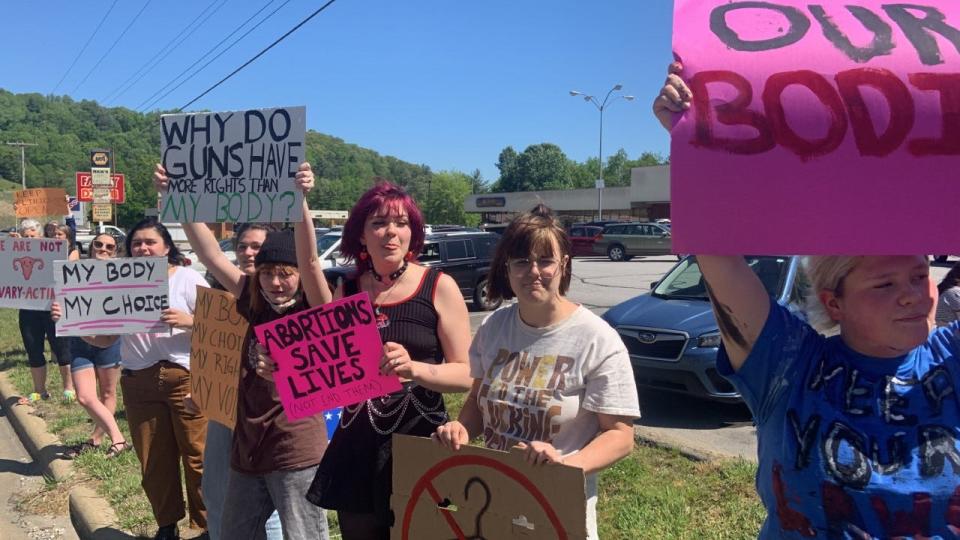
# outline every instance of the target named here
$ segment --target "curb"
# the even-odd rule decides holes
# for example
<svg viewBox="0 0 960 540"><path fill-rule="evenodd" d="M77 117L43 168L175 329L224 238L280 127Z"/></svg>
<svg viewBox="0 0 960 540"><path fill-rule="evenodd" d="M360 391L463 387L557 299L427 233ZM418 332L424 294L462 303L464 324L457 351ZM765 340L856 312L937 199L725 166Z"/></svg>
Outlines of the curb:
<svg viewBox="0 0 960 540"><path fill-rule="evenodd" d="M640 441L658 447L676 451L687 458L695 461L704 462L723 460L737 459L738 457L715 452L711 452L680 444L675 441L665 438L651 431L644 429L644 426L638 426L634 425L634 436L636 441Z"/></svg>
<svg viewBox="0 0 960 540"><path fill-rule="evenodd" d="M46 421L31 414L34 408L28 405L16 405L20 396L9 381L6 373L0 372L0 402L8 419L26 450L39 465L44 476L50 477L59 482L69 479L73 474L73 464L68 460L58 458L58 454L63 448L61 442L46 430ZM69 495L69 511L71 521L79 538L83 540L128 540L135 537L112 527L116 521L116 516L109 504L92 490L85 486L79 485L71 488Z"/></svg>

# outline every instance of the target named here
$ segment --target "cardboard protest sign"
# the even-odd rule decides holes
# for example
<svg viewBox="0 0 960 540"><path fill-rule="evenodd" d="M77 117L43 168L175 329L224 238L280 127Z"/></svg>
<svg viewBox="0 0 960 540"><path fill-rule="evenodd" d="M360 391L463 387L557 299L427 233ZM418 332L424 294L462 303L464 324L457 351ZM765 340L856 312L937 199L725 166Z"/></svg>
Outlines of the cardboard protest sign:
<svg viewBox="0 0 960 540"><path fill-rule="evenodd" d="M402 386L396 376L384 376L379 373L379 364L383 354L383 348L369 296L364 292L257 326L255 332L259 342L266 347L279 367L274 374L277 390L288 418L292 420L309 416L337 407L349 405L400 390Z"/></svg>
<svg viewBox="0 0 960 540"><path fill-rule="evenodd" d="M35 188L15 191L15 212L17 218L33 218L45 216L63 216L69 214L66 191L61 188Z"/></svg>
<svg viewBox="0 0 960 540"><path fill-rule="evenodd" d="M54 261L68 258L68 245L66 241L53 239L0 237L0 307L5 307L40 311L49 310L54 298Z"/></svg>
<svg viewBox="0 0 960 540"><path fill-rule="evenodd" d="M947 253L956 247L958 185L956 181L960 150L960 3L944 0L922 0L908 5L869 0L813 4L796 0L769 2L717 0L676 0L674 18L674 50L693 95L693 105L674 126L671 159L673 247L679 253L728 254L886 254Z"/></svg>
<svg viewBox="0 0 960 540"><path fill-rule="evenodd" d="M168 263L165 257L137 257L105 260L85 259L77 261L55 261L54 268L56 299L61 307L62 314L56 325L57 336L113 335L147 332L169 332L172 327L160 321L162 310L169 308L168 287Z"/></svg>
<svg viewBox="0 0 960 540"><path fill-rule="evenodd" d="M235 296L229 293L211 288L198 286L193 331L191 338L191 397L207 417L233 429L236 419L237 390L240 374L242 348L249 326L246 319L237 312Z"/></svg>
<svg viewBox="0 0 960 540"><path fill-rule="evenodd" d="M166 222L282 222L301 221L302 192L295 188L294 178L300 163L304 161L305 107L291 107L228 112L161 115L162 163L169 179L168 191L162 195L159 220Z"/></svg>
<svg viewBox="0 0 960 540"><path fill-rule="evenodd" d="M393 438L393 491L391 505L395 519L391 532L391 540L408 540L428 538L472 538L542 540L577 540L587 538L585 480L582 469L561 465L535 466L528 464L520 451L504 452L472 446L461 447L460 451L452 452L428 439L395 434Z"/></svg>

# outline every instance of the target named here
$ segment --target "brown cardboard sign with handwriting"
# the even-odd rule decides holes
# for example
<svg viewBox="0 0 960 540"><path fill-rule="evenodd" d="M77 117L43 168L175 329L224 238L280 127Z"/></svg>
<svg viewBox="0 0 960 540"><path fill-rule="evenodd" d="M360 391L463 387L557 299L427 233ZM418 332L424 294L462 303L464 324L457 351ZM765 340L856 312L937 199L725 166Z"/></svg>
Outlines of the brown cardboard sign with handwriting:
<svg viewBox="0 0 960 540"><path fill-rule="evenodd" d="M581 469L562 465L546 465L534 466L527 463L520 451L503 452L472 446L463 447L457 452L452 452L426 438L393 435L393 490L391 504L395 519L391 534L391 540L408 540L428 538L543 539L581 540L587 538L586 521L585 477Z"/></svg>
<svg viewBox="0 0 960 540"><path fill-rule="evenodd" d="M198 286L194 324L191 340L191 397L207 417L233 429L236 419L237 397L240 372L242 346L247 333L248 323L237 311L235 297L229 293L210 288Z"/></svg>

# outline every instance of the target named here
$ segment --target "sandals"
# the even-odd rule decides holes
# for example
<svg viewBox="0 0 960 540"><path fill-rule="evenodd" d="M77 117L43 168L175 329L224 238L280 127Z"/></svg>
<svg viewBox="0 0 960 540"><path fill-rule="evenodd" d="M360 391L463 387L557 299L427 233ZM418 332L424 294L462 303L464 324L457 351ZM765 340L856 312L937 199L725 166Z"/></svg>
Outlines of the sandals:
<svg viewBox="0 0 960 540"><path fill-rule="evenodd" d="M77 444L70 446L61 454L61 458L71 460L75 459L84 453L98 449L99 445L95 444L91 439Z"/></svg>
<svg viewBox="0 0 960 540"><path fill-rule="evenodd" d="M113 459L130 450L133 448L132 444L126 441L122 441L110 445L106 453L106 459Z"/></svg>

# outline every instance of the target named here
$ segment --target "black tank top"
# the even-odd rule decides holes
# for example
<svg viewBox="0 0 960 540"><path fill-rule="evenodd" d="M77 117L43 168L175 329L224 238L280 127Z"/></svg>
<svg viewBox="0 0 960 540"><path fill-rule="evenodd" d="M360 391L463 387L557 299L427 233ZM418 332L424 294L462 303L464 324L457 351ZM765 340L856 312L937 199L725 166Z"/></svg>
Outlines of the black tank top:
<svg viewBox="0 0 960 540"><path fill-rule="evenodd" d="M380 333L383 342L394 342L404 346L413 360L436 364L443 362L443 352L437 335L439 317L434 304L434 297L441 272L434 268L428 268L415 292L404 300L394 303L374 305L379 313ZM360 292L358 278L354 277L344 283L344 295L348 296Z"/></svg>

